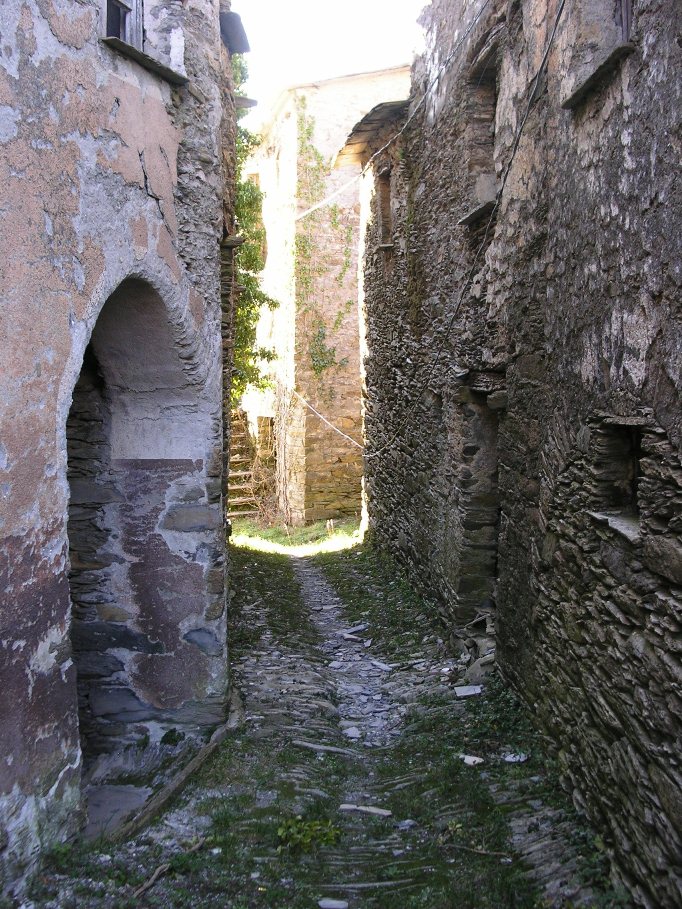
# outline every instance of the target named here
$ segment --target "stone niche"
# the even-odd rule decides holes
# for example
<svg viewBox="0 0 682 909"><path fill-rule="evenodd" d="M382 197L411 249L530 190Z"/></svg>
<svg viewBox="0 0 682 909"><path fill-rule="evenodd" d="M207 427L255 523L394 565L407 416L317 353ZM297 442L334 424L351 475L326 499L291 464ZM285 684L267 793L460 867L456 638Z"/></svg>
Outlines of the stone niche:
<svg viewBox="0 0 682 909"><path fill-rule="evenodd" d="M209 411L204 408L189 354L178 340L159 294L143 281L128 280L107 300L86 350L67 423L68 471L70 494L68 525L72 611L71 637L77 674L80 734L86 765L95 757L142 738L157 742L166 729L180 727L192 733L219 723L223 717L226 673L220 497L207 475L203 445L210 436Z"/></svg>
<svg viewBox="0 0 682 909"><path fill-rule="evenodd" d="M575 109L582 101L616 66L621 59L632 51L633 46L630 42L632 26L632 0L577 0L568 6L567 15L561 25L560 44L562 48L562 80L560 100L562 108Z"/></svg>
<svg viewBox="0 0 682 909"><path fill-rule="evenodd" d="M455 623L464 626L479 617L493 614L497 569L498 541L500 506L498 483L498 423L506 398L504 389L493 384L492 388L478 387L461 386L455 397L458 406L458 419L450 431L457 435L458 467L457 484L457 501L452 518L456 528L450 549L456 553L456 565L451 566L450 580L455 592L453 600Z"/></svg>
<svg viewBox="0 0 682 909"><path fill-rule="evenodd" d="M679 757L680 697L678 649L682 571L681 471L679 457L664 431L649 414L624 416L597 413L578 430L561 471L543 487L542 518L546 529L533 580L536 596L535 622L540 716L561 743L560 762L565 773L575 786L574 797L595 822L607 827L612 842L629 844L627 863L619 858L618 873L643 905L678 906L679 882L677 864L682 846L681 813L682 772ZM652 866L662 869L656 879L656 903L646 894ZM600 801L584 796L586 778L589 792L600 792ZM599 813L604 803L611 810Z"/></svg>

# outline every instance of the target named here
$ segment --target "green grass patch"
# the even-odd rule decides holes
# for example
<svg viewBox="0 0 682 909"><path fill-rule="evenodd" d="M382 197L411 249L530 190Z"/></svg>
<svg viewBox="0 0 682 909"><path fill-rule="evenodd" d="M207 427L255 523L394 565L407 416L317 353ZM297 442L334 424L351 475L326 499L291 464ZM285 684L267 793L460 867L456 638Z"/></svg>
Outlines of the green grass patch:
<svg viewBox="0 0 682 909"><path fill-rule="evenodd" d="M318 554L313 559L314 564L321 568L344 602L349 619L353 622L368 621L372 634L388 657L404 658L415 649L427 632L436 635L439 629L433 619L434 612L411 587L404 574L387 554L378 551L368 544L351 549Z"/></svg>
<svg viewBox="0 0 682 909"><path fill-rule="evenodd" d="M280 842L277 848L278 854L287 849L291 854L316 851L320 846L333 845L338 841L341 834L340 829L328 818L323 820L315 818L307 819L300 814L292 818L285 818L276 831Z"/></svg>
<svg viewBox="0 0 682 909"><path fill-rule="evenodd" d="M350 517L317 522L303 526L291 526L284 524L266 525L259 521L244 519L235 521L233 527L233 539L240 545L256 547L262 549L264 543L289 549L300 547L320 547L343 544L353 545L359 543L360 517Z"/></svg>
<svg viewBox="0 0 682 909"><path fill-rule="evenodd" d="M170 847L156 845L151 836L117 848L108 843L56 847L48 859L49 879L38 896L68 909L82 905L98 909L131 906L132 887L146 880L162 861L170 868L144 897L144 906L168 909L310 909L325 895L343 896L343 883L397 883L402 889L359 890L351 903L377 909L546 909L523 864L511 847L508 820L510 805L493 799L490 784L557 805L568 815L570 809L528 713L498 677L491 677L482 696L461 702L448 689L421 699L408 710L402 733L389 748L360 750L357 759L296 748L291 741L299 707L283 694L280 708L277 672L270 669L271 691L260 706L246 699L251 721L225 739L173 807L191 803L206 825L196 824L205 844L198 851L180 840ZM284 665L319 666L318 631L303 605L292 559L282 552L263 551L246 543L231 546L230 650L235 678L239 685L242 657L279 649ZM402 662L440 634L433 608L413 592L390 558L366 545L316 555L315 560L345 602L348 622L368 621L374 642L372 652ZM596 889L592 909L625 906L607 885L605 845L572 815L584 879ZM351 800L391 808L392 817L376 817L338 810L340 805ZM341 736L333 718L305 712L314 722L309 736ZM505 752L523 752L527 760L513 765L502 760ZM462 754L480 755L485 763L472 768L464 764ZM71 879L73 896L62 902L63 883ZM248 682L262 681L252 663ZM396 824L409 818L417 823L397 831ZM338 883L338 894L324 888Z"/></svg>
<svg viewBox="0 0 682 909"><path fill-rule="evenodd" d="M287 555L271 552L262 552L231 544L230 549L230 562L232 570L231 584L233 589L229 619L229 641L233 657L257 647L264 628L262 624L254 621L254 610L265 613L268 628L275 636L280 637L290 644L303 640L310 643L316 641L318 637L315 627L307 611L302 607L300 589L291 560Z"/></svg>

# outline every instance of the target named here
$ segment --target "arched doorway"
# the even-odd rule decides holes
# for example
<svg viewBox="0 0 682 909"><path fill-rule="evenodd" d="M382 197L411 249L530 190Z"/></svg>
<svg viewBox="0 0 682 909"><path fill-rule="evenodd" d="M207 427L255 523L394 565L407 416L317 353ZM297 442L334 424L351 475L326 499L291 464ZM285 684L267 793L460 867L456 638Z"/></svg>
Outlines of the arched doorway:
<svg viewBox="0 0 682 909"><path fill-rule="evenodd" d="M219 479L210 473L221 460L211 456L220 440L219 398L201 377L205 374L182 326L173 325L158 291L139 279L127 279L106 301L86 350L67 422L68 477L70 488L68 527L71 563L72 641L77 674L81 740L86 766L97 756L136 742L157 741L170 729L191 733L219 723L223 717L226 676L223 576L224 554Z"/></svg>

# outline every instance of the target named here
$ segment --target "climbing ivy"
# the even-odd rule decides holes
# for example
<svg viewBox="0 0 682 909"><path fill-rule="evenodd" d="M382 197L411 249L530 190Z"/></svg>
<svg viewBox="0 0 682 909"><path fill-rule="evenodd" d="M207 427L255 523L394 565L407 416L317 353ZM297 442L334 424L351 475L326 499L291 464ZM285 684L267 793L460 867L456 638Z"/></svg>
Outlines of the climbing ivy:
<svg viewBox="0 0 682 909"><path fill-rule="evenodd" d="M297 200L304 211L323 199L325 190L325 180L328 169L325 160L314 144L313 140L315 121L307 112L307 103L304 96L296 96L298 145L297 152ZM298 223L295 243L296 263L295 267L297 308L301 311L308 312L314 308L314 297L315 279L325 272L327 265L316 241L326 214L324 210L320 209L308 215Z"/></svg>
<svg viewBox="0 0 682 909"><path fill-rule="evenodd" d="M353 308L355 302L351 299L347 299L341 309L339 309L335 317L332 329L334 331L338 331L343 321Z"/></svg>
<svg viewBox="0 0 682 909"><path fill-rule="evenodd" d="M317 279L334 267L328 252L319 245L319 236L329 235L329 227L343 237L342 264L334 279L341 287L352 262L352 225L343 223L341 211L337 203L310 213L298 223L295 247L296 304L298 311L306 318L307 326L306 336L308 360L313 371L319 380L327 369L346 365L347 357L337 361L336 347L328 343L328 333L338 331L345 316L350 310L347 303L337 313L331 326L327 324L321 311L319 296L322 291ZM330 171L329 163L314 145L315 120L308 112L305 96L298 96L296 100L298 140L297 175L297 195L300 208L305 211L323 199L327 188L326 181Z"/></svg>
<svg viewBox="0 0 682 909"><path fill-rule="evenodd" d="M263 375L260 363L269 362L275 358L275 352L271 349L258 346L256 342L256 330L260 314L264 306L272 310L280 304L261 289L260 274L264 266L265 230L262 219L262 206L263 194L258 186L244 176L244 163L261 142L260 138L238 123L236 139L236 154L237 164L236 179L235 212L238 232L245 240L236 253L236 280L241 289L236 301L234 328L234 347L231 390L231 401L233 406L237 405L248 385L263 388L268 385L268 379ZM241 88L247 77L246 64L241 56L235 55L232 59L234 79L237 94L243 94ZM242 116L245 111L238 111L238 118Z"/></svg>
<svg viewBox="0 0 682 909"><path fill-rule="evenodd" d="M315 319L309 342L309 352L312 369L318 377L328 368L336 364L336 348L326 345L327 329L323 321L319 317Z"/></svg>

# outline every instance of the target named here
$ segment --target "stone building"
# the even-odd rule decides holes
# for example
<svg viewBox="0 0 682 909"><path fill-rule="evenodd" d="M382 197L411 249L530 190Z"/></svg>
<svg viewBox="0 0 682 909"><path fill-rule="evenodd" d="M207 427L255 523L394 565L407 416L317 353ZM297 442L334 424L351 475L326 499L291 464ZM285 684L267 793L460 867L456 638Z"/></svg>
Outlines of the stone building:
<svg viewBox="0 0 682 909"><path fill-rule="evenodd" d="M435 0L424 14L428 53L415 67L409 104L380 107L355 126L343 155L364 163L401 129L405 130L376 156L367 184L363 306L367 325L365 432L369 523L378 541L393 551L437 600L457 642L471 650L471 679L478 677L496 641L498 663L555 741L561 769L576 801L603 832L616 874L643 907L674 907L682 901L682 812L680 624L682 609L682 413L680 112L682 96L682 8L679 4L601 0L467 0Z"/></svg>
<svg viewBox="0 0 682 909"><path fill-rule="evenodd" d="M264 193L263 218L267 236L267 255L262 287L281 304L276 310L263 313L259 327L259 343L275 351L278 359L272 364L273 390L269 393L248 392L243 403L253 428L272 420L277 462L277 494L279 511L286 521L297 524L360 512L362 468L361 393L357 299L357 261L359 214L359 167L355 162L334 168L333 160L354 122L381 101L404 97L409 89L409 67L402 67L341 77L294 87L283 93L270 116L261 145L249 165L249 171ZM319 202L335 192L332 204L305 214ZM338 427L349 439L335 432L318 414Z"/></svg>
<svg viewBox="0 0 682 909"><path fill-rule="evenodd" d="M33 864L39 849L75 831L82 819L81 772L97 756L137 741L157 742L168 729L203 732L223 720L227 692L222 497L223 399L219 241L233 230L232 200L223 189L233 178L235 113L228 54L248 49L239 19L222 0L187 0L170 4L154 0L8 0L0 5L0 275L2 347L0 458L1 532L0 685L2 689L0 775L0 873L5 893Z"/></svg>

